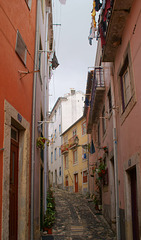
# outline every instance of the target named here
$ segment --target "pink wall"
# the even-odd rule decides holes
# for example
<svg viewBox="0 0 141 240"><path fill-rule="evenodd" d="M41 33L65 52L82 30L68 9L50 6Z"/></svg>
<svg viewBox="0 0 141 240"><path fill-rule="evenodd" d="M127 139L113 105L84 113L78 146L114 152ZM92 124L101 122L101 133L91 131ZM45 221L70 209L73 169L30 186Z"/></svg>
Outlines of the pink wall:
<svg viewBox="0 0 141 240"><path fill-rule="evenodd" d="M115 61L115 71L114 78L115 86L117 86L117 72L123 56L124 51L125 52L128 42L130 42L131 55L133 72L136 97L137 102L121 126L120 119L120 111L117 116L117 120L118 126L117 125L118 135L118 151L119 169L120 185L119 189L120 193L121 208L124 208L124 183L123 185L124 179L123 169L124 162L129 160L131 156L133 156L136 152L141 153L141 115L141 95L140 78L141 72L140 74L141 50L141 13L140 15L141 7L140 0L137 0L133 2L131 11L126 24L122 38L122 44L118 49ZM119 104L119 96L118 87L115 88L115 93L117 105ZM135 26L136 23L135 31L133 35L133 30Z"/></svg>

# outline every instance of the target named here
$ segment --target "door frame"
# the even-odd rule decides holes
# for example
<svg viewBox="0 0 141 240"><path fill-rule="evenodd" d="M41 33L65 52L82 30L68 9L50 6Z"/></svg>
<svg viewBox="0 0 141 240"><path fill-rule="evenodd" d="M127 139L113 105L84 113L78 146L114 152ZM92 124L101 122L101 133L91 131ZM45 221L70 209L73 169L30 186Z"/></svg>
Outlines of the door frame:
<svg viewBox="0 0 141 240"><path fill-rule="evenodd" d="M20 119L18 120L19 113L10 103L5 100L4 105L4 111L5 115L4 122L4 136L3 167L3 176L2 199L2 236L1 234L2 239L9 239L9 205L10 197L9 193L10 185L10 160L11 138L11 126L13 126L19 130L19 155L18 160L19 168L18 177L19 181L18 188L18 230L17 228L18 234L18 239L22 239L24 240L28 239L29 233L30 220L29 215L30 211L29 206L30 206L29 197L30 192L29 188L30 184L30 170L29 166L30 162L30 124L24 117L20 115Z"/></svg>
<svg viewBox="0 0 141 240"><path fill-rule="evenodd" d="M135 153L131 158L124 162L124 190L125 208L125 229L126 239L131 240L133 240L132 223L132 215L131 196L131 182L129 172L132 168L136 168L136 175L137 193L137 201L138 215L139 231L139 235L141 238L141 214L138 213L141 213L141 204L140 206L141 199L141 180L140 175L141 171L140 162L140 157L139 153Z"/></svg>

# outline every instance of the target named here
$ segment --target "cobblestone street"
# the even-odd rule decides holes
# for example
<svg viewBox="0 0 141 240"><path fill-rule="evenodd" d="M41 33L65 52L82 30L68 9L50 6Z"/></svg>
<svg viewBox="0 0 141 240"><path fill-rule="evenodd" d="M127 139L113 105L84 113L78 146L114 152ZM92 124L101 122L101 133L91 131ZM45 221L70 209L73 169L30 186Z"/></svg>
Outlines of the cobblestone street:
<svg viewBox="0 0 141 240"><path fill-rule="evenodd" d="M55 189L55 193L54 193L56 204L56 220L55 224L53 228L53 235L51 236L45 236L41 239L68 240L84 240L88 239L93 240L116 240L115 235L105 220L102 215L98 215L95 211L93 202L89 202L84 196L78 193L77 194L73 193L70 193L60 189Z"/></svg>

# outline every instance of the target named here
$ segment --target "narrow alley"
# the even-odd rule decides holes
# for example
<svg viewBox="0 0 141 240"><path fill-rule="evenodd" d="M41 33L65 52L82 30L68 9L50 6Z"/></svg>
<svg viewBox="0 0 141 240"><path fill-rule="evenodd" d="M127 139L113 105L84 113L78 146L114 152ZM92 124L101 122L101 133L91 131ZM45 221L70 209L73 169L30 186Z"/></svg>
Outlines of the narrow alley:
<svg viewBox="0 0 141 240"><path fill-rule="evenodd" d="M116 239L114 234L105 220L102 215L97 213L94 208L94 203L90 201L84 196L81 194L77 193L72 193L56 188L54 193L56 205L56 219L55 224L53 227L53 234L51 235L46 235L45 233L41 240L47 240L51 239L58 240L84 240L88 239L95 240L112 240Z"/></svg>

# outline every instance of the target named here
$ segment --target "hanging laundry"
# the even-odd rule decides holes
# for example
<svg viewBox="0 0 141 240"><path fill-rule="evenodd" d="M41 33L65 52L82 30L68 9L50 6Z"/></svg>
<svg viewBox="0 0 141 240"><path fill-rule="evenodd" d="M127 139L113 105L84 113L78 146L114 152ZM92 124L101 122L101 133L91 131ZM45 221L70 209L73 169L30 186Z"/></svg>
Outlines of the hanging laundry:
<svg viewBox="0 0 141 240"><path fill-rule="evenodd" d="M84 102L87 107L88 105L89 107L90 103L87 97L86 97Z"/></svg>
<svg viewBox="0 0 141 240"><path fill-rule="evenodd" d="M94 0L93 2L93 10L91 16L92 16L94 28L96 28L96 23L95 19L96 13L95 8L96 4Z"/></svg>
<svg viewBox="0 0 141 240"><path fill-rule="evenodd" d="M66 0L59 0L61 4L65 5L66 4Z"/></svg>
<svg viewBox="0 0 141 240"><path fill-rule="evenodd" d="M105 8L106 0L103 0L102 7L103 11Z"/></svg>
<svg viewBox="0 0 141 240"><path fill-rule="evenodd" d="M94 144L92 139L91 143L90 152L91 154L95 153L95 149Z"/></svg>
<svg viewBox="0 0 141 240"><path fill-rule="evenodd" d="M98 11L100 10L98 9L100 9L102 5L99 0L95 0L95 4L96 2L95 6L95 10Z"/></svg>
<svg viewBox="0 0 141 240"><path fill-rule="evenodd" d="M53 70L57 68L59 65L55 52L54 50L54 54L52 60L52 68Z"/></svg>
<svg viewBox="0 0 141 240"><path fill-rule="evenodd" d="M108 8L109 10L111 8L111 4L110 0L106 0L105 9L103 15L104 13L104 17L103 20L106 21L107 17Z"/></svg>
<svg viewBox="0 0 141 240"><path fill-rule="evenodd" d="M104 36L103 28L101 22L99 26L100 33L101 43L102 48L103 46L103 45L107 44L106 43Z"/></svg>

